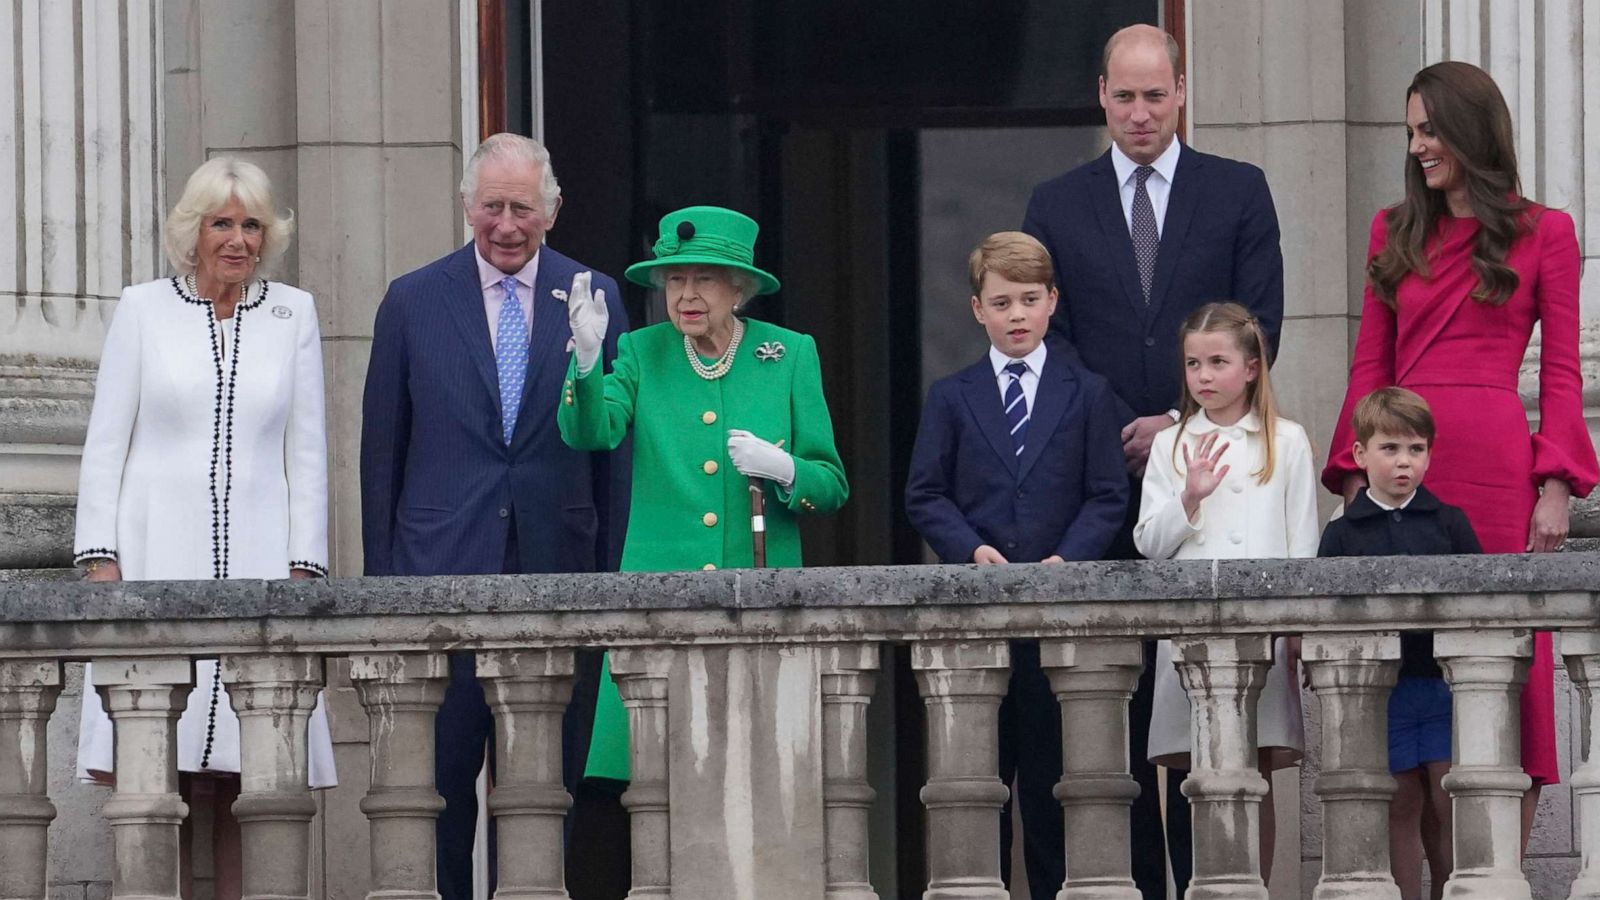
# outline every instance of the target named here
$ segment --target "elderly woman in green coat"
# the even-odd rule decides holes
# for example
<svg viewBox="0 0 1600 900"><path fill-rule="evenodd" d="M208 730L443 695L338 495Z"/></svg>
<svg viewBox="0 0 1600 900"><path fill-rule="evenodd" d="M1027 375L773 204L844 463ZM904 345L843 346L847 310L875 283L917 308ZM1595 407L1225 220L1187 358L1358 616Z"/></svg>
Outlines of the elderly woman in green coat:
<svg viewBox="0 0 1600 900"><path fill-rule="evenodd" d="M789 567L802 565L798 515L832 513L845 502L849 490L834 440L815 343L809 336L737 315L744 301L779 290L778 279L753 265L757 222L732 210L705 206L677 210L662 219L653 257L626 269L627 280L663 291L669 321L621 335L611 374L602 373L598 363L608 318L603 291L592 294L580 274L567 304L574 350L557 419L563 440L574 449L596 451L615 449L632 428L634 488L621 566L625 572L750 567L753 563L749 478L764 479L766 556L769 566ZM602 686L588 775L627 780L626 718L609 677Z"/></svg>

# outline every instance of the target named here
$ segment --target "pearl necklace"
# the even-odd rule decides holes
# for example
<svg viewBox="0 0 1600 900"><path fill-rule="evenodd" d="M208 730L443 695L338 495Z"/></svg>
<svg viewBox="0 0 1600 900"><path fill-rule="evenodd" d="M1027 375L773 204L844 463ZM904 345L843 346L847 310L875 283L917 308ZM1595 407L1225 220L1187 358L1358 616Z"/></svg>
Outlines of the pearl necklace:
<svg viewBox="0 0 1600 900"><path fill-rule="evenodd" d="M733 334L728 346L720 358L711 367L703 363L694 346L693 339L685 334L683 339L686 356L697 375L708 381L720 379L730 371L735 359L745 329L742 320L735 319Z"/></svg>
<svg viewBox="0 0 1600 900"><path fill-rule="evenodd" d="M192 273L184 276L185 286L191 296L199 300L215 302L214 298L206 298L201 296L197 286L197 277ZM248 280L240 283L239 289L240 293L238 305L242 306L246 304L250 282Z"/></svg>

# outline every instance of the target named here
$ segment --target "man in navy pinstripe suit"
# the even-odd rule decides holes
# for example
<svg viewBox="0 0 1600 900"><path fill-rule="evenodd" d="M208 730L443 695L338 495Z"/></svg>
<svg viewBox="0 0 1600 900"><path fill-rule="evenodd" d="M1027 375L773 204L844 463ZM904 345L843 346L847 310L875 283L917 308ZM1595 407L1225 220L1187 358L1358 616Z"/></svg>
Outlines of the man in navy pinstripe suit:
<svg viewBox="0 0 1600 900"><path fill-rule="evenodd" d="M363 406L361 477L365 571L366 575L430 575L600 571L615 568L625 527L629 465L615 454L580 453L567 448L557 432L555 411L568 362L571 337L565 300L576 276L604 293L611 317L602 353L608 366L627 322L615 281L541 245L560 208L559 189L544 146L520 135L498 134L485 141L469 161L460 187L474 242L391 283L377 314ZM451 681L436 724L436 787L447 803L438 823L438 888L443 900L471 900L472 852L477 810L475 786L493 723L468 652L451 656ZM563 777L570 792L583 772L598 676L598 656L581 655L573 698L563 729Z"/></svg>

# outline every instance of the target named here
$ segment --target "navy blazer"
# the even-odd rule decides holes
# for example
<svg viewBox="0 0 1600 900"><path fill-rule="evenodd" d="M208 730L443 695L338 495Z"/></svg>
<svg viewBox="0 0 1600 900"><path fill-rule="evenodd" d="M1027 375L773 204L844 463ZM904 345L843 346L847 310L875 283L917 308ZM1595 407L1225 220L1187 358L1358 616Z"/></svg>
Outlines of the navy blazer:
<svg viewBox="0 0 1600 900"><path fill-rule="evenodd" d="M581 572L616 568L625 531L629 465L623 450L609 454L572 451L560 438L555 414L570 356L568 315L562 296L583 266L547 247L541 248L533 293L528 371L512 442L503 440L497 374L474 249L472 244L392 282L377 312L363 403L361 481L365 575L497 574L506 566L508 522L514 512L520 568L522 572ZM602 354L606 364L615 357L616 337L628 328L616 281L595 271L591 286L604 291L611 319Z"/></svg>
<svg viewBox="0 0 1600 900"><path fill-rule="evenodd" d="M1036 187L1028 205L1022 230L1040 240L1051 254L1061 295L1051 330L1076 346L1088 368L1107 379L1126 407L1123 421L1176 408L1184 390L1177 333L1184 319L1199 306L1215 300L1235 300L1255 312L1275 353L1283 310L1283 269L1277 217L1264 174L1255 166L1181 147L1162 230L1149 304L1145 303L1110 152Z"/></svg>
<svg viewBox="0 0 1600 900"><path fill-rule="evenodd" d="M992 363L987 354L974 365L936 382L929 390L911 461L905 500L909 518L943 563L970 563L977 547L987 543L1012 562L1038 562L1054 554L1068 560L1099 560L1122 526L1129 497L1129 483L1124 464L1116 400L1105 380L1076 364L1072 355L1052 342L1036 392L1023 455L1016 455Z"/></svg>

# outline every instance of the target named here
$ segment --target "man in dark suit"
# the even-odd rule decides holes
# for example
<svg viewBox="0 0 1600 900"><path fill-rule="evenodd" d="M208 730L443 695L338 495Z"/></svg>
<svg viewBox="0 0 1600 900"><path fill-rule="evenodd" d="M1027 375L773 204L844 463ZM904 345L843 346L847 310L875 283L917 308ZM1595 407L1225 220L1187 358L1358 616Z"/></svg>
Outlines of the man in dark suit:
<svg viewBox="0 0 1600 900"><path fill-rule="evenodd" d="M608 365L627 322L616 283L541 244L560 207L560 192L543 145L520 135L498 134L484 141L467 165L460 188L473 243L392 282L378 310L363 405L361 473L365 574L412 575L578 572L614 569L620 553L629 488L626 459L569 450L559 436L555 412L570 353L566 296L578 278L606 295L611 321L601 354ZM477 814L475 783L494 726L468 652L451 657L451 681L436 721L436 787L447 803L438 820L438 888L444 900L469 900L472 895L472 853ZM563 776L570 793L583 773L598 681L599 656L583 653L563 731Z"/></svg>
<svg viewBox="0 0 1600 900"><path fill-rule="evenodd" d="M1052 333L1075 345L1088 368L1106 378L1124 406L1122 436L1127 467L1135 482L1127 521L1108 558L1138 559L1130 534L1138 513L1138 485L1154 434L1173 423L1183 384L1177 341L1178 326L1197 307L1213 300L1232 299L1248 307L1258 318L1270 344L1275 348L1282 319L1283 274L1277 217L1263 172L1253 165L1198 152L1175 139L1186 92L1177 43L1152 26L1132 26L1115 33L1106 46L1098 92L1114 145L1103 155L1037 187L1029 203L1022 228L1049 248L1063 294L1052 322ZM1134 877L1146 900L1165 898L1165 874L1154 768L1145 760L1152 681L1148 670L1130 706L1132 769L1143 790L1133 811ZM1188 806L1172 777L1169 781L1170 850L1180 897L1192 870Z"/></svg>
<svg viewBox="0 0 1600 900"><path fill-rule="evenodd" d="M932 385L920 423L905 493L907 515L943 563L993 564L1099 559L1123 522L1128 493L1120 449L1118 403L1104 379L1083 368L1064 344L1046 345L1045 338L1058 295L1048 253L1037 240L1015 231L991 235L969 258L973 313L989 335L991 347L980 361ZM1042 668L1038 641L1012 642L1012 675L999 715L1000 776L1008 785L1014 773L1023 824L1025 860L1032 897L1054 900L1066 876L1062 808L1052 793L1063 772L1060 708ZM1009 874L1010 808L1001 816L1001 872Z"/></svg>

